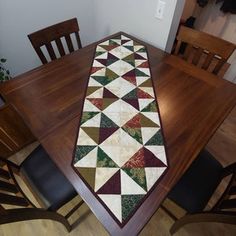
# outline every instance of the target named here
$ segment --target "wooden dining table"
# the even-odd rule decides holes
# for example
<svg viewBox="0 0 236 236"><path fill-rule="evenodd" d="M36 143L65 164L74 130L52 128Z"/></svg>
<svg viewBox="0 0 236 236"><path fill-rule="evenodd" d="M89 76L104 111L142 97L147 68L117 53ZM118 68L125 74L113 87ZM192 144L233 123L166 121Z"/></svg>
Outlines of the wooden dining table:
<svg viewBox="0 0 236 236"><path fill-rule="evenodd" d="M124 33L122 33L146 46L154 87L158 101L168 161L168 169L157 185L135 213L124 226L120 227L73 169L71 165L81 112L87 84L97 42L87 46L59 59L18 76L10 81L0 85L0 93L7 103L11 103L22 117L36 138L42 145L56 164L72 184L78 193L105 228L112 235L137 235L147 223L160 206L173 186L180 178L223 121L236 104L236 85L231 83L186 62L161 50ZM102 41L121 34L120 32L101 40Z"/></svg>

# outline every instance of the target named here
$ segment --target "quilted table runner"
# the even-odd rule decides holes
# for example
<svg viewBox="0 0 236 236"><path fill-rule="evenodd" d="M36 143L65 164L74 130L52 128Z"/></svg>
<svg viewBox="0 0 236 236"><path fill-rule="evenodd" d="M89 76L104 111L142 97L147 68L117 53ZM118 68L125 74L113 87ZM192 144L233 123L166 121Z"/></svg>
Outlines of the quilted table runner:
<svg viewBox="0 0 236 236"><path fill-rule="evenodd" d="M142 45L125 36L121 35L97 45L94 59L88 83L78 134L73 163L75 170L101 203L121 227L126 223L135 212L156 185L159 179L167 168L167 162L157 104L151 78L146 48Z"/></svg>

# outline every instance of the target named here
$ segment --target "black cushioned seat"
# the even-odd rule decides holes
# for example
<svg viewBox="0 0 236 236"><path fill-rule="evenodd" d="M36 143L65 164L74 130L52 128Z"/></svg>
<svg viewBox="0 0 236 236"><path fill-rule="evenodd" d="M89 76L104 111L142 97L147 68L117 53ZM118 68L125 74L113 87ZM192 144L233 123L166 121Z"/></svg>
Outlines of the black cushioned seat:
<svg viewBox="0 0 236 236"><path fill-rule="evenodd" d="M167 197L183 208L189 213L194 213L203 210L213 194L221 180L221 175L223 167L210 153L205 150L204 149L190 167L174 187Z"/></svg>
<svg viewBox="0 0 236 236"><path fill-rule="evenodd" d="M77 195L77 193L73 187L70 183L50 158L46 152L40 144L25 160L24 160L20 166L22 174L25 176L26 180L30 182L30 184L39 197L45 205L47 209L55 211L65 204Z"/></svg>

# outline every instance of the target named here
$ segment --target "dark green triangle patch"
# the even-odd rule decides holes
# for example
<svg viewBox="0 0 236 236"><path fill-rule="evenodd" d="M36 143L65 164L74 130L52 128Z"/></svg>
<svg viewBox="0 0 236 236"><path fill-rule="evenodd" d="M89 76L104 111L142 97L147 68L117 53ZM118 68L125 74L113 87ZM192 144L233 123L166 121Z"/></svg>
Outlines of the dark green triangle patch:
<svg viewBox="0 0 236 236"><path fill-rule="evenodd" d="M123 221L127 219L129 215L133 212L145 195L123 195L121 196L122 214L122 219Z"/></svg>
<svg viewBox="0 0 236 236"><path fill-rule="evenodd" d="M102 85L104 86L110 83L112 80L111 81L108 77L104 76L92 76L93 80L94 79Z"/></svg>
<svg viewBox="0 0 236 236"><path fill-rule="evenodd" d="M75 155L74 163L76 163L84 157L96 147L97 146L76 146Z"/></svg>
<svg viewBox="0 0 236 236"><path fill-rule="evenodd" d="M115 123L104 114L102 112L101 116L101 120L100 127L103 128L119 128Z"/></svg>
<svg viewBox="0 0 236 236"><path fill-rule="evenodd" d="M132 46L127 46L123 45L123 47L124 47L133 52L134 52L134 47Z"/></svg>
<svg viewBox="0 0 236 236"><path fill-rule="evenodd" d="M157 145L164 145L163 138L162 133L161 135L161 130L160 130L144 145L150 145L148 146Z"/></svg>
<svg viewBox="0 0 236 236"><path fill-rule="evenodd" d="M134 89L123 97L121 98L124 99L137 99L138 97L137 88Z"/></svg>
<svg viewBox="0 0 236 236"><path fill-rule="evenodd" d="M123 171L128 175L140 186L146 191L147 191L147 187L146 178L145 169L143 168L122 168Z"/></svg>
<svg viewBox="0 0 236 236"><path fill-rule="evenodd" d="M105 53L106 53L106 51L102 52L103 51L98 51L95 53L95 57L97 57Z"/></svg>
<svg viewBox="0 0 236 236"><path fill-rule="evenodd" d="M104 152L99 146L98 149L97 163L97 167L102 167L115 168L119 168L119 166Z"/></svg>
<svg viewBox="0 0 236 236"><path fill-rule="evenodd" d="M92 118L100 112L83 112L81 120L81 125Z"/></svg>
<svg viewBox="0 0 236 236"><path fill-rule="evenodd" d="M149 104L144 108L143 109L141 112L157 112L157 108L155 100Z"/></svg>
<svg viewBox="0 0 236 236"><path fill-rule="evenodd" d="M141 144L143 144L142 136L141 132L141 129L139 128L132 128L124 126L121 128L133 138Z"/></svg>
<svg viewBox="0 0 236 236"><path fill-rule="evenodd" d="M149 77L148 75L136 68L135 71L136 76Z"/></svg>

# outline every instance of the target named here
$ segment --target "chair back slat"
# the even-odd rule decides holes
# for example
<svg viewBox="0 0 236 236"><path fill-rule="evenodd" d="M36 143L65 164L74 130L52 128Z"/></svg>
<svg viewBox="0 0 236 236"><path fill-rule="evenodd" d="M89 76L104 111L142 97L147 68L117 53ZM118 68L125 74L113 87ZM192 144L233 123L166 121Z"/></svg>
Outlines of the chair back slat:
<svg viewBox="0 0 236 236"><path fill-rule="evenodd" d="M226 62L226 60L224 59L220 59L222 60L219 60L215 67L213 71L213 74L218 74L219 72Z"/></svg>
<svg viewBox="0 0 236 236"><path fill-rule="evenodd" d="M56 59L56 55L52 46L50 42L48 43L45 44L45 45L51 59L51 60L55 60Z"/></svg>
<svg viewBox="0 0 236 236"><path fill-rule="evenodd" d="M22 197L10 195L8 194L0 193L0 204L5 204L17 206L29 206L29 202Z"/></svg>
<svg viewBox="0 0 236 236"><path fill-rule="evenodd" d="M56 39L55 40L56 44L59 51L61 57L65 55L65 51L62 43L60 38Z"/></svg>
<svg viewBox="0 0 236 236"><path fill-rule="evenodd" d="M75 32L75 34L78 46L79 49L82 48L82 45L80 37L78 32Z"/></svg>
<svg viewBox="0 0 236 236"><path fill-rule="evenodd" d="M203 49L199 47L195 53L193 58L192 62L194 65L198 65L199 62L202 54L203 53Z"/></svg>
<svg viewBox="0 0 236 236"><path fill-rule="evenodd" d="M48 62L45 56L42 51L39 47L35 47L35 50L40 59L43 64L46 64Z"/></svg>
<svg viewBox="0 0 236 236"><path fill-rule="evenodd" d="M208 69L214 57L214 54L210 52L209 52L202 66L203 69L206 70Z"/></svg>
<svg viewBox="0 0 236 236"><path fill-rule="evenodd" d="M0 177L7 180L11 178L10 177L9 173L5 170L1 168L0 169Z"/></svg>
<svg viewBox="0 0 236 236"><path fill-rule="evenodd" d="M222 211L225 209L232 209L232 211L236 216L236 212L233 211L234 208L235 211L236 207L236 197L235 199L236 191L236 169L234 170L233 171L232 176L229 182L227 187L222 195L218 201L212 209L212 211Z"/></svg>
<svg viewBox="0 0 236 236"><path fill-rule="evenodd" d="M66 35L65 38L65 39L67 43L68 48L70 53L72 53L74 50L71 38L70 39L70 35Z"/></svg>
<svg viewBox="0 0 236 236"><path fill-rule="evenodd" d="M48 61L40 48L45 45L51 60L53 60L57 59L56 55L58 55L54 50L51 44L53 42L55 42L56 47L60 55L60 56L64 56L66 54L61 39L64 38L70 53L76 50L74 46L70 36L71 34L75 34L76 41L78 50L79 49L83 46L81 46L81 41L79 35L79 26L76 18L71 19L48 27L28 35L28 37L30 40L35 50L43 64L49 63L48 62Z"/></svg>
<svg viewBox="0 0 236 236"><path fill-rule="evenodd" d="M182 48L180 42L191 46L192 47L187 46L184 53L181 57L187 61L188 61L190 55L195 52L193 59L191 63L197 66L201 60L205 60L202 65L201 68L206 70L210 70L210 66L212 61L217 58L218 62L214 68L211 68L211 73L218 74L222 68L234 51L236 47L234 44L206 33L195 30L187 27L181 26L177 37L177 41L178 41L175 52L176 55L180 55L181 51L180 49ZM206 51L209 52L206 59L203 58L206 56Z"/></svg>
<svg viewBox="0 0 236 236"><path fill-rule="evenodd" d="M15 185L7 182L3 181L0 180L0 190L7 191L5 192L17 193L19 192Z"/></svg>

